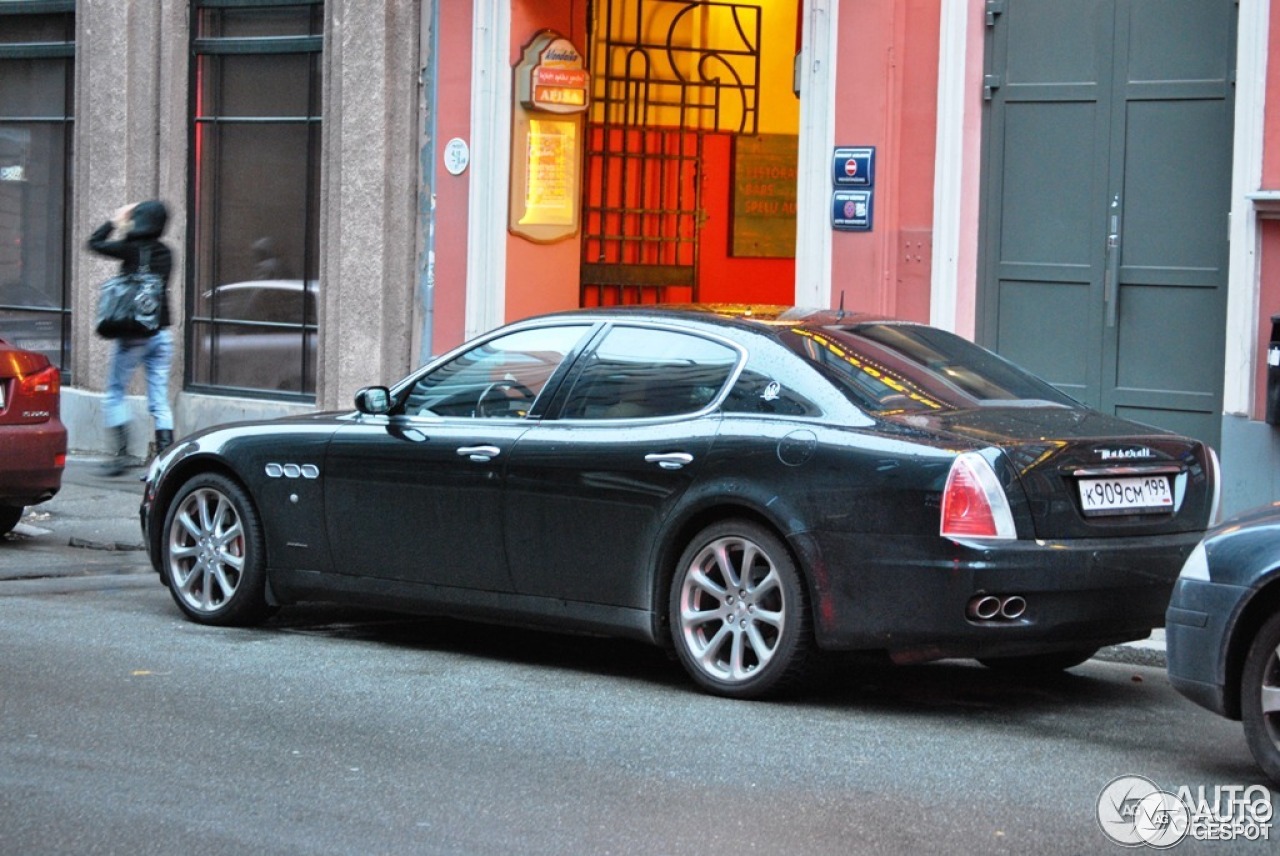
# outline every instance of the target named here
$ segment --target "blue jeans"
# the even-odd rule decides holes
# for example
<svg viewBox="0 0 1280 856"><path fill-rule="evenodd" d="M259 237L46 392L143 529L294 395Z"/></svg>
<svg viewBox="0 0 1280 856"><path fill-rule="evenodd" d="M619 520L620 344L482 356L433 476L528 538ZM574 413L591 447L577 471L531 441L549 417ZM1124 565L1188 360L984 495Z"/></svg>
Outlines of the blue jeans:
<svg viewBox="0 0 1280 856"><path fill-rule="evenodd" d="M148 409L154 420L156 430L172 430L174 425L172 411L167 399L170 367L173 353L173 334L168 328L162 328L150 337L121 339L115 340L108 374L104 407L105 424L109 428L124 425L129 421L129 412L125 402L125 395L130 380L139 363L143 364L146 380Z"/></svg>

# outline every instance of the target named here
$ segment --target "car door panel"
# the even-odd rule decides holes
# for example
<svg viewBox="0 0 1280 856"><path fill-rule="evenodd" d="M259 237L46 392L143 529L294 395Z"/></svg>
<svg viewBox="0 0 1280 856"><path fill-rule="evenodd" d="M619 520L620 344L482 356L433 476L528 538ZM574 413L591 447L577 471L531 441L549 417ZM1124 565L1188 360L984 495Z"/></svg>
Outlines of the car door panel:
<svg viewBox="0 0 1280 856"><path fill-rule="evenodd" d="M511 587L503 551L501 524L502 468L506 454L529 424L503 420L431 420L392 416L378 424L355 424L339 430L332 440L326 464L325 508L338 573L493 591L509 591Z"/></svg>
<svg viewBox="0 0 1280 856"><path fill-rule="evenodd" d="M544 422L521 437L507 463L504 513L507 550L515 589L523 594L634 608L648 608L652 559L662 525L694 480L712 448L720 421L718 413L694 418L645 422Z"/></svg>

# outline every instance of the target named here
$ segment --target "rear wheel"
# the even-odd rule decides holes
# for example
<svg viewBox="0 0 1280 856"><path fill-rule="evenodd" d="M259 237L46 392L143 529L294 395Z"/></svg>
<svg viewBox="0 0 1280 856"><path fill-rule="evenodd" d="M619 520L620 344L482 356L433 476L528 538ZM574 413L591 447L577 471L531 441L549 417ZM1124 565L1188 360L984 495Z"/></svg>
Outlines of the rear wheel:
<svg viewBox="0 0 1280 856"><path fill-rule="evenodd" d="M1280 784L1280 613L1273 616L1262 626L1249 649L1242 676L1241 691L1242 716L1245 735L1253 757L1272 781Z"/></svg>
<svg viewBox="0 0 1280 856"><path fill-rule="evenodd" d="M181 488L167 514L163 532L162 563L165 580L177 604L188 617L199 623L217 625L248 625L260 622L273 611L266 601L263 536L257 513L246 492L235 482L220 474L206 473L195 476Z"/></svg>
<svg viewBox="0 0 1280 856"><path fill-rule="evenodd" d="M24 511L24 507L20 506L0 506L0 535L6 534L14 529L20 520Z"/></svg>
<svg viewBox="0 0 1280 856"><path fill-rule="evenodd" d="M1092 658L1099 649L1091 648L1070 651L1056 652L1043 654L1005 657L979 658L979 662L988 668L996 671L1031 675L1038 674L1049 674L1066 670L1082 664Z"/></svg>
<svg viewBox="0 0 1280 856"><path fill-rule="evenodd" d="M760 525L744 520L731 520L706 528L691 541L678 562L669 598L670 625L677 656L696 683L713 693L734 698L759 698L794 684L802 677L812 650L810 617L805 590L794 561L780 539Z"/></svg>

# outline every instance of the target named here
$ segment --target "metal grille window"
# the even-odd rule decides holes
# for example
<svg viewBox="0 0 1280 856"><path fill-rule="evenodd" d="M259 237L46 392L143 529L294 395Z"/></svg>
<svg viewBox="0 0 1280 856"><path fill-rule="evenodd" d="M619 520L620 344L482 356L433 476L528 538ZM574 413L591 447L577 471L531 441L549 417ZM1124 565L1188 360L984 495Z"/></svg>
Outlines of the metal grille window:
<svg viewBox="0 0 1280 856"><path fill-rule="evenodd" d="M69 314L69 219L72 166L73 76L75 49L75 3L67 0L60 2L17 2L0 0L0 336L16 345L43 353L65 371L70 359Z"/></svg>
<svg viewBox="0 0 1280 856"><path fill-rule="evenodd" d="M260 0L198 0L194 13L192 235L188 363L188 386L278 397L314 399L316 371L321 101L322 2L271 3Z"/></svg>
<svg viewBox="0 0 1280 856"><path fill-rule="evenodd" d="M630 4L607 2L595 7L591 45L592 107L587 135L580 301L582 305L698 300L698 235L703 219L701 192L705 135L710 133L755 134L759 126L760 58L764 18L761 4L700 0L635 0Z"/></svg>

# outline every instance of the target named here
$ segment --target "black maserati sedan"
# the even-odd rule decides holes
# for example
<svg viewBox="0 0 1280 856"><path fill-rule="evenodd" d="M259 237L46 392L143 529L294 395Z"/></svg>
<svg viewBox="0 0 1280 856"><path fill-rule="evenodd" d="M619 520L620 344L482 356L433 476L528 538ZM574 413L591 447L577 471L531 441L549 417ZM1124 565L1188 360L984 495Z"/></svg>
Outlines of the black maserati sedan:
<svg viewBox="0 0 1280 856"><path fill-rule="evenodd" d="M901 663L972 657L992 668L1059 671L1085 661L1102 646L1145 637L1161 624L1177 572L1217 513L1217 458L1202 442L1093 411L989 351L939 328L839 311L750 306L647 307L569 311L517 322L465 344L389 387L370 386L356 394L354 410L212 428L188 437L155 461L147 474L141 516L150 560L186 616L204 624L241 625L264 621L282 604L325 601L634 638L669 647L696 683L709 692L743 699L763 696L793 685L824 651L871 651Z"/></svg>
<svg viewBox="0 0 1280 856"><path fill-rule="evenodd" d="M1243 513L1211 529L1183 566L1167 612L1167 668L1171 684L1189 699L1221 716L1243 722L1245 736L1254 759L1273 782L1280 786L1280 503Z"/></svg>

